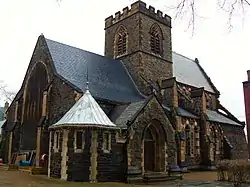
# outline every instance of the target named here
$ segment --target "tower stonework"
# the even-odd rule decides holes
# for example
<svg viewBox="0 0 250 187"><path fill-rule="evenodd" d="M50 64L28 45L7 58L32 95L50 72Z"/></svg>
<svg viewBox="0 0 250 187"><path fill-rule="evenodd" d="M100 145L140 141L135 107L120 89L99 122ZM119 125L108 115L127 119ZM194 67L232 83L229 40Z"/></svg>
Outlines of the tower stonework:
<svg viewBox="0 0 250 187"><path fill-rule="evenodd" d="M115 13L115 17L111 16L105 19L105 56L120 60L122 61L141 92L147 95L150 91L148 82L153 81L161 83L162 80L170 78L173 76L172 63L172 53L171 30L171 19L168 15L164 14L159 10L156 11L154 7L150 6L148 9L145 2L137 1L131 5L131 8L125 7L122 12Z"/></svg>

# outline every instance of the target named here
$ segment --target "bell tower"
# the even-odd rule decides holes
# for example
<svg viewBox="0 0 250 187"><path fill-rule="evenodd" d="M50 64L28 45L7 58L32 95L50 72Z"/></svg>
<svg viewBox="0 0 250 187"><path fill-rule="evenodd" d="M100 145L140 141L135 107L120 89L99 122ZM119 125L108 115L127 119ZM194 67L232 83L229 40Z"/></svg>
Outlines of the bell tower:
<svg viewBox="0 0 250 187"><path fill-rule="evenodd" d="M121 60L142 93L147 95L150 91L148 82L152 81L161 83L162 80L170 78L173 76L172 59L171 25L171 17L165 14L165 15L159 10L156 11L154 7L150 6L147 8L146 2L138 1L131 5L131 8L125 7L122 12L118 11L115 16L111 16L105 19L105 56L120 60Z"/></svg>

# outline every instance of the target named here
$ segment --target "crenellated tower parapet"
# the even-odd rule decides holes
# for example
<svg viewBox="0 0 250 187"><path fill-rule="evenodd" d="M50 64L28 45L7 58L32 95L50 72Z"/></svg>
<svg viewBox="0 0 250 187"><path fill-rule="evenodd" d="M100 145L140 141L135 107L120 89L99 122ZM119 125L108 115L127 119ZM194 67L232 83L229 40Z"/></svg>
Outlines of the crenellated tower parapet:
<svg viewBox="0 0 250 187"><path fill-rule="evenodd" d="M150 4L148 8L147 5L145 2L141 1L138 1L132 4L131 3L131 8L127 7L123 8L123 10L115 13L115 16L112 15L106 18L105 21L105 28L107 28L119 22L120 21L125 19L139 12L146 15L146 16L150 17L155 20L156 20L165 25L171 27L171 17L166 14L163 14L163 12L159 10L157 10L152 6Z"/></svg>

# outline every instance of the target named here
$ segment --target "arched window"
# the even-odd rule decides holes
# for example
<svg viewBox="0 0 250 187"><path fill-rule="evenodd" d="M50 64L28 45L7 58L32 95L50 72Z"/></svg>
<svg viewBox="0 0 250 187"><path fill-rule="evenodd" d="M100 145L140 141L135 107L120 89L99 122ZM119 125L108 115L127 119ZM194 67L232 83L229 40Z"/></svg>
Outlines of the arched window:
<svg viewBox="0 0 250 187"><path fill-rule="evenodd" d="M120 26L117 31L116 36L116 47L115 52L116 56L119 56L125 54L127 51L127 31L125 27L124 26Z"/></svg>
<svg viewBox="0 0 250 187"><path fill-rule="evenodd" d="M196 141L195 146L195 151L196 155L200 155L200 142L199 133L199 129L196 125L194 129L195 137L195 143Z"/></svg>
<svg viewBox="0 0 250 187"><path fill-rule="evenodd" d="M193 156L194 156L195 152L195 137L193 129L190 129L190 155Z"/></svg>
<svg viewBox="0 0 250 187"><path fill-rule="evenodd" d="M156 54L161 54L162 52L162 41L163 37L162 36L162 32L159 26L155 24L151 27L150 32L150 43L151 51Z"/></svg>
<svg viewBox="0 0 250 187"><path fill-rule="evenodd" d="M218 130L216 127L214 131L216 132L214 132L215 138L214 137L215 141L215 146L216 154L220 154L220 139L221 135L219 130Z"/></svg>
<svg viewBox="0 0 250 187"><path fill-rule="evenodd" d="M190 149L190 127L187 125L185 128L185 132L186 146L186 156L190 156L191 155L190 152L191 154Z"/></svg>

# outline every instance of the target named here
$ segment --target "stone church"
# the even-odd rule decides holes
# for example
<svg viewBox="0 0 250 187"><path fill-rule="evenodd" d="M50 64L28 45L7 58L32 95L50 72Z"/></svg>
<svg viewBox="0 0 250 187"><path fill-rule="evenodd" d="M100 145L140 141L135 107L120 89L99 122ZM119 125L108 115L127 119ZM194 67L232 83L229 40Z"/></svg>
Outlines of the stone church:
<svg viewBox="0 0 250 187"><path fill-rule="evenodd" d="M202 67L198 59L191 59L172 51L171 18L167 15L141 1L137 1L124 9L105 19L105 52L103 56L55 41L40 35L37 42L21 87L7 111L6 120L2 128L3 138L1 145L1 153L5 163L14 164L16 155L26 154L32 165L48 167L48 176L74 181L115 181L144 180L157 173L166 174L171 166L190 169L212 169L218 160L227 159L248 159L247 144L244 131L245 123L240 121L219 102L220 93ZM48 155L48 164L43 165L41 159L44 154ZM86 88L86 81L90 82ZM89 116L82 119L82 115Z"/></svg>

